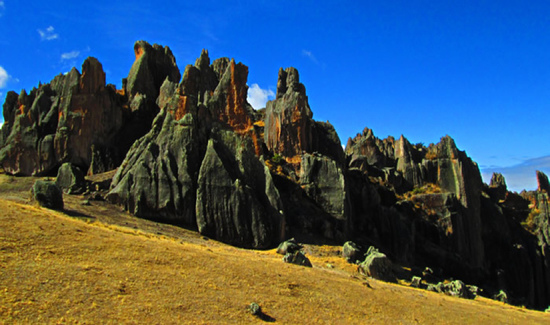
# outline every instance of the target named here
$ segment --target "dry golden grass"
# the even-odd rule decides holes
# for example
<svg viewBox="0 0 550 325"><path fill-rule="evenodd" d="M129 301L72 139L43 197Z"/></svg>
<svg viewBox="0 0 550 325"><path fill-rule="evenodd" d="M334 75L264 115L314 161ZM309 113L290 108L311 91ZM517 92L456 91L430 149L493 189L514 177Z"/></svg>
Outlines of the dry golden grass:
<svg viewBox="0 0 550 325"><path fill-rule="evenodd" d="M187 323L259 323L263 321L247 313L246 306L256 301L274 322L288 324L441 323L532 324L550 322L550 315L513 307L481 298L472 301L363 278L355 272L355 268L338 256L339 248L332 246L306 246L313 268L284 264L274 250L266 251L243 250L205 239L187 230L164 225L158 235L153 222L134 218L108 205L99 206L94 202L89 212L81 210L77 197L66 197L66 204L73 217L16 200L0 199L0 323L145 323L164 324Z"/></svg>

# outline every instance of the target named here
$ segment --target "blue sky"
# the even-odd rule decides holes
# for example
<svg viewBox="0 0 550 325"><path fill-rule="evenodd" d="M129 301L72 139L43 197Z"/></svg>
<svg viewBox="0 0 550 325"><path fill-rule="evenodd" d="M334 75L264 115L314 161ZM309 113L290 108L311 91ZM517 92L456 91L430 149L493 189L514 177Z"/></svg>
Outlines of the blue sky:
<svg viewBox="0 0 550 325"><path fill-rule="evenodd" d="M29 89L75 67L79 69L87 56L98 57L107 74L107 81L120 87L134 60L133 43L141 39L170 46L181 69L194 62L203 48L208 49L212 59L224 56L232 57L248 66L251 102L259 107L275 93L278 68L293 66L299 70L316 120L329 121L335 126L343 143L367 126L380 138L404 135L412 142L433 143L447 134L479 164L487 182L492 171L502 171L511 190L532 189L536 187L535 168L550 174L550 129L548 125L550 104L550 1L362 1L361 5L353 1L182 1L174 5L159 1L98 1L83 3L76 1L0 1L0 100L3 104L7 90Z"/></svg>

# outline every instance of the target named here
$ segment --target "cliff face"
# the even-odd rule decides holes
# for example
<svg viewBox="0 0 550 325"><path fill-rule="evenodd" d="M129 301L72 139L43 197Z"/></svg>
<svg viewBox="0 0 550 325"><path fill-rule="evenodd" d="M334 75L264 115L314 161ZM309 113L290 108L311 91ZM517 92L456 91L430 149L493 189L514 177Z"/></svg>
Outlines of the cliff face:
<svg viewBox="0 0 550 325"><path fill-rule="evenodd" d="M135 61L120 91L105 83L105 74L98 60L90 57L84 62L81 74L76 68L29 92L8 93L3 108L5 122L0 132L0 162L6 172L18 175L54 174L62 163L68 162L92 174L118 168L106 198L139 217L169 222L196 229L206 236L241 247L260 248L272 247L288 236L306 240L354 241L365 247L374 245L394 261L414 269L432 268L441 274L481 286L488 295L504 289L513 302L537 308L546 308L550 302L550 269L549 182L545 174L538 172L539 189L519 194L508 192L503 176L495 173L490 185L483 184L478 167L448 136L429 146L411 144L405 137L378 139L368 127L348 142L344 152L334 127L327 122L315 121L298 71L293 68L279 69L276 98L268 102L265 110L255 111L246 100L248 67L227 57L212 61L205 49L194 64L186 66L182 75L169 48L138 41L134 46Z"/></svg>

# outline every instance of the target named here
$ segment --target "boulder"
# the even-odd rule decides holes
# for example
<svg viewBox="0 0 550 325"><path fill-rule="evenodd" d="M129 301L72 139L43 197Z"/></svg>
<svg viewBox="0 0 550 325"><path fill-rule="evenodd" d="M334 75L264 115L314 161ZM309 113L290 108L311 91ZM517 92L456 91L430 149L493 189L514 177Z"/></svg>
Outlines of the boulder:
<svg viewBox="0 0 550 325"><path fill-rule="evenodd" d="M393 264L387 256L379 251L376 247L370 246L365 256L365 260L359 265L358 270L362 273L372 277L383 281L396 283L397 279L394 273L393 268Z"/></svg>
<svg viewBox="0 0 550 325"><path fill-rule="evenodd" d="M299 251L304 247L293 238L290 239L285 241L280 244L279 245L276 251L277 253L278 254L285 255L288 253L293 253L297 251Z"/></svg>
<svg viewBox="0 0 550 325"><path fill-rule="evenodd" d="M32 188L32 194L35 201L37 201L40 206L50 209L59 210L63 210L64 206L63 199L63 195L61 189L54 182L48 181L37 180L34 184Z"/></svg>
<svg viewBox="0 0 550 325"><path fill-rule="evenodd" d="M360 258L360 250L358 246L358 245L351 241L348 241L344 243L342 251L342 256L350 263L356 263Z"/></svg>
<svg viewBox="0 0 550 325"><path fill-rule="evenodd" d="M412 287L419 288L421 287L421 284L422 278L421 278L417 276L413 276L411 280L410 286Z"/></svg>
<svg viewBox="0 0 550 325"><path fill-rule="evenodd" d="M310 260L306 257L304 253L300 251L297 251L293 253L287 253L283 258L283 262L288 263L294 264L307 267L312 267Z"/></svg>
<svg viewBox="0 0 550 325"><path fill-rule="evenodd" d="M470 299L474 299L475 295L468 286L463 283L463 282L459 280L455 280L447 283L438 283L437 288L439 292L444 293L450 296L454 296L462 298Z"/></svg>
<svg viewBox="0 0 550 325"><path fill-rule="evenodd" d="M73 165L70 163L65 163L59 168L56 179L56 184L68 194L77 194L81 193L86 190L86 181L83 172L78 167Z"/></svg>
<svg viewBox="0 0 550 325"><path fill-rule="evenodd" d="M493 299L504 303L508 303L508 296L504 290L500 290L498 293L493 296Z"/></svg>

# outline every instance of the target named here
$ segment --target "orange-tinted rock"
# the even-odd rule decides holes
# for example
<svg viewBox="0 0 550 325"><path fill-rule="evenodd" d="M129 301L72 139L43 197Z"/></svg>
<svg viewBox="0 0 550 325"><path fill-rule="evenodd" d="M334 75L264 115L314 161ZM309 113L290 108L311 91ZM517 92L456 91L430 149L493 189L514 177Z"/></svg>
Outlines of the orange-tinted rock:
<svg viewBox="0 0 550 325"><path fill-rule="evenodd" d="M302 154L302 152L312 152L313 146L313 135L312 130L313 126L312 113L309 106L304 85L299 82L299 75L297 70L293 68L288 68L284 71L281 67L279 71L276 99L268 102L266 108L264 140L268 149L275 153L285 157L291 158Z"/></svg>

